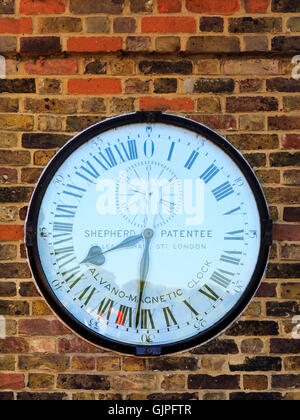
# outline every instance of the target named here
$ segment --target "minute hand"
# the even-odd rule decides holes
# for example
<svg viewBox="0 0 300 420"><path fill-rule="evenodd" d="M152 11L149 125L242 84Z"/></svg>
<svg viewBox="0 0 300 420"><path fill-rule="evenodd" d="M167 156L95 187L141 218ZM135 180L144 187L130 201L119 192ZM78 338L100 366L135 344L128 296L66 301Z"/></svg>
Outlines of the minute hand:
<svg viewBox="0 0 300 420"><path fill-rule="evenodd" d="M144 231L145 245L145 249L142 258L140 268L140 273L139 292L139 296L137 313L136 322L136 327L137 329L140 321L141 306L144 290L146 285L147 277L149 272L150 258L149 254L150 246L151 241L154 233L152 229L147 229Z"/></svg>

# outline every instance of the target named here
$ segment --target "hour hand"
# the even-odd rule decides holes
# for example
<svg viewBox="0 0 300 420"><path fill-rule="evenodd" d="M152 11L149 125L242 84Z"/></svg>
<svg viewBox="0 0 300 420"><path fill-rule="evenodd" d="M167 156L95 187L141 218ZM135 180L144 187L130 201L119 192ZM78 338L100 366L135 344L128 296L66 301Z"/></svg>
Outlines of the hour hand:
<svg viewBox="0 0 300 420"><path fill-rule="evenodd" d="M144 239L144 237L141 233L140 235L132 236L128 238L127 238L118 245L104 252L102 251L101 247L97 246L93 246L89 251L87 257L80 263L83 264L91 264L96 266L100 266L104 264L105 262L105 258L104 254L112 251L124 248L128 248L132 247L136 245Z"/></svg>

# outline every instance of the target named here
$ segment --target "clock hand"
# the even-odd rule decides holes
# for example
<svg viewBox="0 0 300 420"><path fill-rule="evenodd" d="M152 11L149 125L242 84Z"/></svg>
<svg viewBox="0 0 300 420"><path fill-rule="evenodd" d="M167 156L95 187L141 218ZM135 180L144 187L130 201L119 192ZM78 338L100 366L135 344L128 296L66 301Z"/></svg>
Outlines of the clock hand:
<svg viewBox="0 0 300 420"><path fill-rule="evenodd" d="M132 236L128 238L127 238L118 245L104 252L102 251L101 247L97 246L93 246L89 251L88 255L87 256L81 263L81 264L85 263L89 263L94 265L99 266L103 265L105 262L105 258L104 254L108 253L109 252L124 248L129 248L134 246L143 240L144 238L143 234L139 234L141 235Z"/></svg>
<svg viewBox="0 0 300 420"><path fill-rule="evenodd" d="M140 321L140 316L142 300L143 295L146 284L148 274L149 270L150 260L149 254L150 244L154 234L154 231L151 229L147 229L144 231L145 245L145 249L142 258L140 268L139 294L138 306L136 320L136 327L137 329Z"/></svg>

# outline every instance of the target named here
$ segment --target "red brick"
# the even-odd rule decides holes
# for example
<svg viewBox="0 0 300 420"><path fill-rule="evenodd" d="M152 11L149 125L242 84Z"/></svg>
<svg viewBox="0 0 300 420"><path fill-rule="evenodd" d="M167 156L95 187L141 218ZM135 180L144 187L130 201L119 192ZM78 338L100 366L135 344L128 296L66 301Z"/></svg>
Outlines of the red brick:
<svg viewBox="0 0 300 420"><path fill-rule="evenodd" d="M7 33L16 34L30 34L33 32L32 19L30 18L22 18L18 19L12 18L3 18L1 19L0 20L0 33L3 34Z"/></svg>
<svg viewBox="0 0 300 420"><path fill-rule="evenodd" d="M233 14L239 11L241 7L240 0L186 0L186 8L191 12L198 13L215 14L213 15L222 14Z"/></svg>
<svg viewBox="0 0 300 420"><path fill-rule="evenodd" d="M158 0L157 5L158 9L160 13L177 13L181 12L182 5L181 4L181 0Z"/></svg>
<svg viewBox="0 0 300 420"><path fill-rule="evenodd" d="M121 93L122 89L121 87L121 83L120 79L112 78L101 78L97 79L70 79L68 85L68 92L72 94L114 94Z"/></svg>
<svg viewBox="0 0 300 420"><path fill-rule="evenodd" d="M281 241L300 241L300 225L285 225L281 224L283 225L274 225L273 231L274 239L274 240Z"/></svg>
<svg viewBox="0 0 300 420"><path fill-rule="evenodd" d="M59 14L65 12L65 0L21 0L20 7L20 13L23 14L33 15L52 14Z"/></svg>
<svg viewBox="0 0 300 420"><path fill-rule="evenodd" d="M6 389L19 390L25 387L24 376L23 374L15 374L11 373L9 374L0 374L0 389Z"/></svg>
<svg viewBox="0 0 300 420"><path fill-rule="evenodd" d="M24 237L24 230L23 226L13 225L0 225L0 241L15 241L22 240Z"/></svg>
<svg viewBox="0 0 300 420"><path fill-rule="evenodd" d="M266 13L268 9L269 0L245 0L245 9L247 13Z"/></svg>
<svg viewBox="0 0 300 420"><path fill-rule="evenodd" d="M287 134L283 136L283 148L286 149L300 149L300 134Z"/></svg>
<svg viewBox="0 0 300 420"><path fill-rule="evenodd" d="M86 52L84 53L93 52L114 52L122 50L122 37L73 37L68 40L67 45L67 51L72 52Z"/></svg>
<svg viewBox="0 0 300 420"><path fill-rule="evenodd" d="M194 109L194 101L189 98L179 98L169 99L158 97L145 97L140 99L140 108L143 110L157 110L164 111L168 110L177 111L190 111Z"/></svg>
<svg viewBox="0 0 300 420"><path fill-rule="evenodd" d="M65 327L57 320L51 321L43 319L24 319L19 321L19 333L22 334L32 336L59 336L63 335L70 334L70 331Z"/></svg>
<svg viewBox="0 0 300 420"><path fill-rule="evenodd" d="M196 20L191 17L146 17L142 19L142 32L147 33L196 33Z"/></svg>
<svg viewBox="0 0 300 420"><path fill-rule="evenodd" d="M26 72L29 74L54 75L70 75L78 73L78 63L77 59L52 59L50 60L44 60L30 61L25 64Z"/></svg>

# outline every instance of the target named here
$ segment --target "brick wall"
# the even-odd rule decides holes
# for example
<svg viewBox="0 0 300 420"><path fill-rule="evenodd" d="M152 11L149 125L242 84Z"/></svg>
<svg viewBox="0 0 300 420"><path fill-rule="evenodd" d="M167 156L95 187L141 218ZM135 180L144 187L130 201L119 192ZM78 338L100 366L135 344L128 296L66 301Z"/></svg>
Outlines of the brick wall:
<svg viewBox="0 0 300 420"><path fill-rule="evenodd" d="M300 399L300 339L292 338L293 316L300 315L300 82L291 77L298 72L291 60L300 50L300 0L0 0L0 53L6 57L7 77L0 80L0 312L6 319L7 339L0 339L0 399L218 399ZM254 301L241 319L216 341L187 353L155 360L124 357L88 345L62 326L36 291L28 269L23 241L23 228L27 205L34 186L43 168L58 149L75 133L107 116L141 109L162 110L186 115L219 131L244 152L263 184L275 223L275 241L266 278Z"/></svg>

